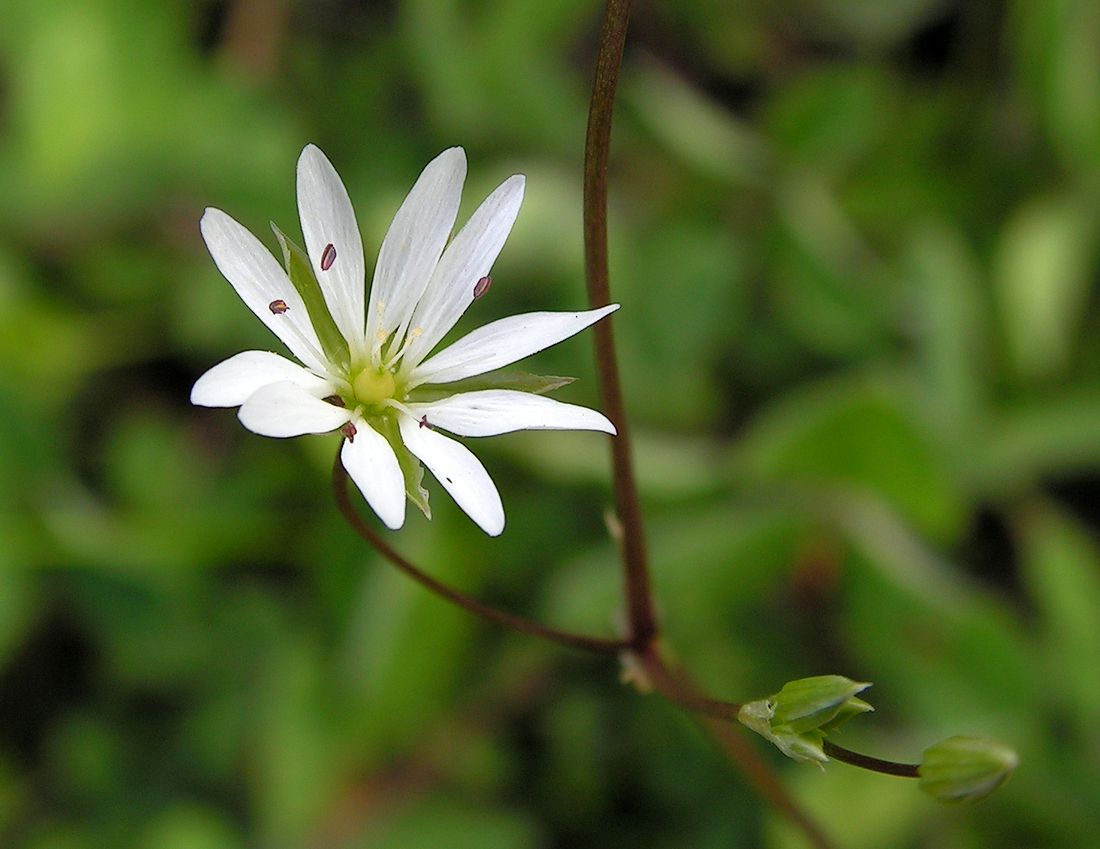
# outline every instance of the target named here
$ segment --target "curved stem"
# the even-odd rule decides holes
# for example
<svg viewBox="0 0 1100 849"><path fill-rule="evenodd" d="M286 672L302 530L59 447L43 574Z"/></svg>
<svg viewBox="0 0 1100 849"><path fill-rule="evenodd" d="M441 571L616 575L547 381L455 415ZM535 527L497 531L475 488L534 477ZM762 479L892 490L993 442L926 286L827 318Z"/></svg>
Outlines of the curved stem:
<svg viewBox="0 0 1100 849"><path fill-rule="evenodd" d="M833 844L817 823L789 793L772 769L731 723L736 717L741 705L711 699L700 695L697 685L683 671L671 669L659 654L655 646L635 656L654 690L668 700L695 713L698 721L714 739L725 754L743 774L748 782L759 795L801 830L816 849L832 849Z"/></svg>
<svg viewBox="0 0 1100 849"><path fill-rule="evenodd" d="M698 690L683 671L672 669L664 662L656 645L642 653L632 655L644 673L644 683L668 701L698 715L728 722L735 721L741 705L734 703L714 699L701 695Z"/></svg>
<svg viewBox="0 0 1100 849"><path fill-rule="evenodd" d="M826 739L823 743L823 749L826 755L837 760L871 771L900 777L919 778L919 764L900 763L881 759L848 750L833 743Z"/></svg>
<svg viewBox="0 0 1100 849"><path fill-rule="evenodd" d="M602 655L617 655L629 646L629 641L597 638L559 630L494 608L441 582L424 572L390 546L357 512L348 495L348 476L337 453L333 468L332 487L339 510L350 526L396 568L433 593L477 616L515 631L531 635L550 642Z"/></svg>
<svg viewBox="0 0 1100 849"><path fill-rule="evenodd" d="M630 0L609 0L601 26L585 144L584 181L584 228L586 281L590 307L595 308L611 303L607 248L607 174L613 107L631 5ZM621 555L623 564L626 602L633 646L640 650L649 644L659 632L653 603L641 511L633 469L630 437L615 352L612 320L605 320L594 325L597 372L604 411L617 427L618 435L610 440L617 514L623 530Z"/></svg>

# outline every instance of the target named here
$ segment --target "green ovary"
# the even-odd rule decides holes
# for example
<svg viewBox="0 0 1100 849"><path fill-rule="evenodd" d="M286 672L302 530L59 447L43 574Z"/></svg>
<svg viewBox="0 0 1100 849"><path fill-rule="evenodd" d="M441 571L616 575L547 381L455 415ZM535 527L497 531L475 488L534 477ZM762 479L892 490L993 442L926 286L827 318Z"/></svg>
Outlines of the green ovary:
<svg viewBox="0 0 1100 849"><path fill-rule="evenodd" d="M396 383L393 374L388 371L368 368L356 375L352 383L353 392L357 401L366 405L375 406L386 400L394 397L396 390Z"/></svg>

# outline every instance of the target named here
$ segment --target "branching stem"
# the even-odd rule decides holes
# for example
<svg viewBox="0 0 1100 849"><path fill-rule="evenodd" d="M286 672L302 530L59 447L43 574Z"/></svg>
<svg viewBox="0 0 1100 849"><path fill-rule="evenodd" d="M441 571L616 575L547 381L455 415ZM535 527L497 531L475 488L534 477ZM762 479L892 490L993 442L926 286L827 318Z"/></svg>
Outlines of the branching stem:
<svg viewBox="0 0 1100 849"><path fill-rule="evenodd" d="M602 655L617 655L629 645L628 641L598 638L559 630L490 606L430 576L394 549L359 515L348 496L348 476L337 453L332 472L332 489L340 512L351 527L395 567L433 593L477 616L515 631L531 635L550 642Z"/></svg>

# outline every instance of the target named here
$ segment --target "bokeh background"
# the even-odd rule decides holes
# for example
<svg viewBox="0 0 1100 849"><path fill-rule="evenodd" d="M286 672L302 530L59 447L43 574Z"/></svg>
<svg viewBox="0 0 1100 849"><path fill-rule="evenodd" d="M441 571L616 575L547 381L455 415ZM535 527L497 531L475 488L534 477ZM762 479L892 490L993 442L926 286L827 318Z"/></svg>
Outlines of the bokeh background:
<svg viewBox="0 0 1100 849"><path fill-rule="evenodd" d="M426 849L801 847L806 843L761 803L688 718L619 684L615 666L474 622L393 573L340 522L326 488L335 437L274 441L247 434L230 411L191 408L188 388L207 367L242 349L277 346L214 269L197 232L202 207L215 204L263 235L270 219L296 233L293 168L302 145L317 142L339 167L356 205L370 261L403 194L435 152L462 143L471 163L463 216L508 174L528 174L527 200L485 297L459 330L520 310L582 307L581 149L599 5L591 0L300 0L0 0L0 846L33 849ZM910 784L834 764L824 773L760 750L841 847L1085 847L1100 842L1100 316L1097 293L1100 210L1100 6L1091 0L781 0L640 2L625 63L613 146L611 240L616 320L662 614L673 651L716 695L738 700L766 695L790 678L833 671L872 682L876 712L844 732L848 746L905 761L949 733L991 733L1019 747L1023 766L1004 790L974 808L940 808ZM603 519L611 498L602 436L536 433L481 440L475 447L501 486L510 524L501 539L487 540L433 483L434 522L413 516L394 542L431 571L500 605L559 625L612 635L618 618L618 571ZM588 337L537 355L532 370L580 377L558 397L597 405Z"/></svg>

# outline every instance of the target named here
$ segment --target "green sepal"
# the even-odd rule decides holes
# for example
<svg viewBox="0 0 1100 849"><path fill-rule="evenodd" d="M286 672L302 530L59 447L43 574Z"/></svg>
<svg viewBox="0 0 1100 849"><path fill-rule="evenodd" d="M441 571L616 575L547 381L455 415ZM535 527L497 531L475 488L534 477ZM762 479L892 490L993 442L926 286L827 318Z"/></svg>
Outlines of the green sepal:
<svg viewBox="0 0 1100 849"><path fill-rule="evenodd" d="M306 252L282 232L274 222L269 223L280 243L288 276L292 284L302 299L325 356L330 362L347 368L350 362L349 345L333 319Z"/></svg>
<svg viewBox="0 0 1100 849"><path fill-rule="evenodd" d="M459 393L497 389L520 391L536 394L545 394L567 385L575 381L573 377L538 375L517 371L498 370L446 384L433 385L429 384L421 386L411 392L409 400L418 403L426 403L442 399Z"/></svg>
<svg viewBox="0 0 1100 849"><path fill-rule="evenodd" d="M740 708L737 719L744 725L771 742L787 756L797 761L812 762L822 766L828 759L823 750L823 742L824 736L820 731L814 730L799 732L786 725L775 722L775 702L773 697L746 703Z"/></svg>
<svg viewBox="0 0 1100 849"><path fill-rule="evenodd" d="M771 740L785 755L797 761L813 763L823 769L829 759L823 749L824 734L819 731L812 731L800 733L795 732L788 727L782 725L772 729Z"/></svg>
<svg viewBox="0 0 1100 849"><path fill-rule="evenodd" d="M925 751L919 769L919 788L938 801L948 803L971 802L985 797L998 787L1018 766L1018 757L1015 751L999 742L988 738L955 736L935 744Z"/></svg>
<svg viewBox="0 0 1100 849"><path fill-rule="evenodd" d="M431 513L428 490L423 487L424 468L420 461L408 450L401 439L396 421L392 417L382 417L380 430L394 451L403 475L406 495L413 504L418 507L427 519L431 520Z"/></svg>
<svg viewBox="0 0 1100 849"><path fill-rule="evenodd" d="M820 730L827 733L835 730L850 719L863 713L874 711L874 707L862 699L851 697L845 701L836 715L830 720L820 725Z"/></svg>
<svg viewBox="0 0 1100 849"><path fill-rule="evenodd" d="M796 732L820 729L832 723L843 712L846 718L871 709L869 704L853 697L872 685L866 682L856 682L840 675L826 675L800 679L786 683L780 691L772 697L775 707L773 725L786 725Z"/></svg>

